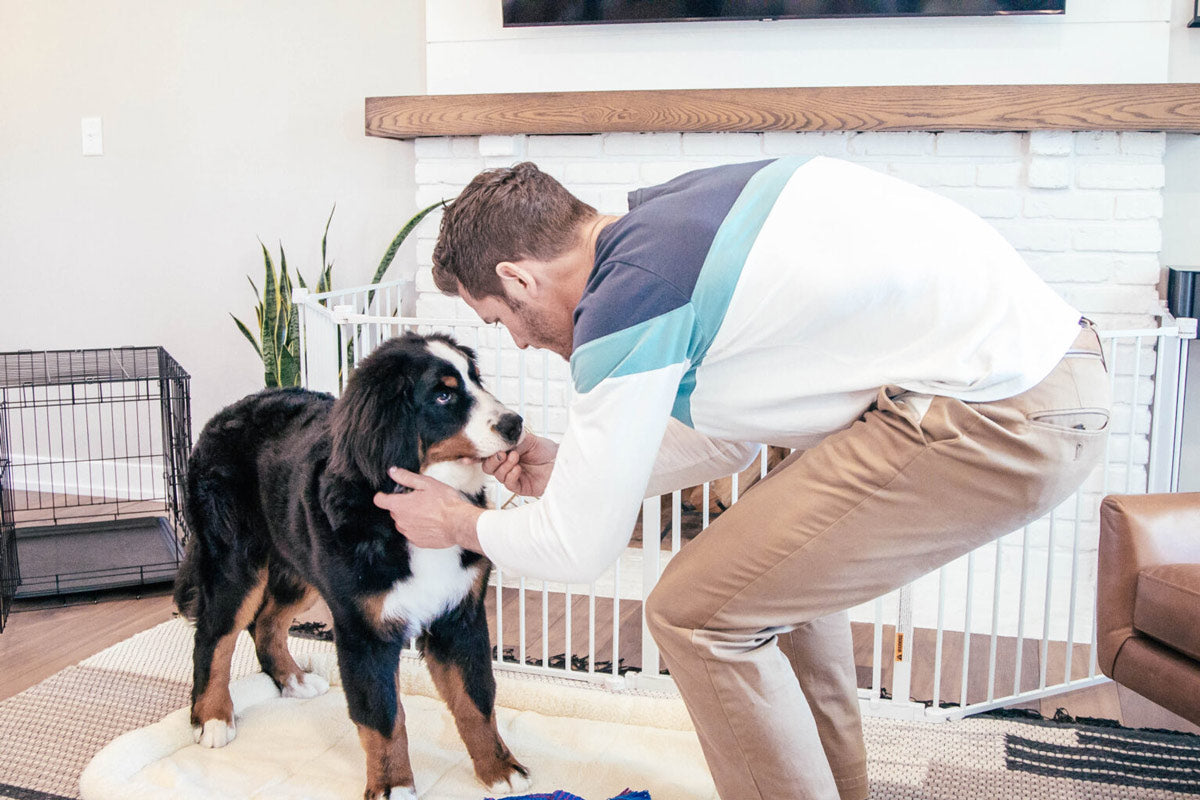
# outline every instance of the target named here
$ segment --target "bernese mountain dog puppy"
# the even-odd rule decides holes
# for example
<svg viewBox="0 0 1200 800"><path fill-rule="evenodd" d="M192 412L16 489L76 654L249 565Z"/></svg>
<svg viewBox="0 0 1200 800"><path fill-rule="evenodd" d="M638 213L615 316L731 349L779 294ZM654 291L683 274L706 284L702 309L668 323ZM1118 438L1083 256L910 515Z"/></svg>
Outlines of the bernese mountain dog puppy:
<svg viewBox="0 0 1200 800"><path fill-rule="evenodd" d="M233 740L236 728L228 686L233 645L240 630L250 629L260 664L286 697L314 697L329 689L326 680L301 670L285 645L290 623L321 595L332 612L338 663L351 719L357 727L367 761L366 800L416 797L397 682L398 659L404 643L415 639L439 691L449 707L481 782L494 793L527 788L527 773L499 736L494 715L495 686L484 600L490 565L483 556L459 548L423 549L410 545L372 500L374 493L400 489L386 474L392 465L438 477L482 507L484 478L479 460L517 444L523 421L482 388L473 352L446 336L407 334L383 343L355 369L341 398L300 389L266 390L223 409L202 429L189 460L185 513L192 534L176 581L175 600L181 612L196 623L191 718L197 743L220 748Z"/></svg>

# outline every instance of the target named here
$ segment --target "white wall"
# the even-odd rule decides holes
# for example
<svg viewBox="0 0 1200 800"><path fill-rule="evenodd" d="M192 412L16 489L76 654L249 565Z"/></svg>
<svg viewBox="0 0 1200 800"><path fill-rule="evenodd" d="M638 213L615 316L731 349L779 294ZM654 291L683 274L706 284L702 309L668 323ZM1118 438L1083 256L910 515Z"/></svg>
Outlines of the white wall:
<svg viewBox="0 0 1200 800"><path fill-rule="evenodd" d="M1200 82L1200 28L1188 28L1187 24L1194 18L1196 8L1194 0L1172 0L1169 76L1171 82Z"/></svg>
<svg viewBox="0 0 1200 800"><path fill-rule="evenodd" d="M1164 219L1164 243L1162 257L1164 267L1180 266L1200 269L1200 136L1191 134L1168 135L1165 164L1166 180ZM1195 34L1200 39L1200 29Z"/></svg>
<svg viewBox="0 0 1200 800"><path fill-rule="evenodd" d="M390 0L332 0L183 3L158 0L0 0L0 110L0 350L163 344L192 375L193 421L196 428L221 406L262 386L261 365L228 316L230 311L254 323L248 273L261 286L262 258L256 236L276 251L282 239L291 266L315 277L322 229L333 203L338 203L329 239L337 286L367 281L393 234L414 210L412 146L364 136L363 98L424 91L424 21L421 3ZM81 157L80 117L103 117L104 156Z"/></svg>
<svg viewBox="0 0 1200 800"><path fill-rule="evenodd" d="M1163 266L1187 266L1200 269L1200 143L1200 136L1184 134L1168 135L1165 166L1166 171ZM1169 78L1172 82L1200 82L1200 28L1185 27L1195 14L1195 0L1173 0L1171 28Z"/></svg>
<svg viewBox="0 0 1200 800"><path fill-rule="evenodd" d="M719 88L797 86L1041 83L1125 83L1167 81L1173 5L1185 0L1069 0L1065 16L958 18L743 21L502 28L500 0L426 0L429 92L436 93L676 88Z"/></svg>

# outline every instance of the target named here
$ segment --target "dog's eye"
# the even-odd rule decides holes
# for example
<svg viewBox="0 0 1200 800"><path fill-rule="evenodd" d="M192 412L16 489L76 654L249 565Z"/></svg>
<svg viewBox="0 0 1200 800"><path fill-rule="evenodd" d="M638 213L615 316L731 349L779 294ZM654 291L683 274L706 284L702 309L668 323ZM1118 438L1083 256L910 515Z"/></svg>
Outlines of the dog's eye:
<svg viewBox="0 0 1200 800"><path fill-rule="evenodd" d="M456 395L454 393L447 391L443 391L436 394L434 400L437 405L447 405L452 403L456 399Z"/></svg>

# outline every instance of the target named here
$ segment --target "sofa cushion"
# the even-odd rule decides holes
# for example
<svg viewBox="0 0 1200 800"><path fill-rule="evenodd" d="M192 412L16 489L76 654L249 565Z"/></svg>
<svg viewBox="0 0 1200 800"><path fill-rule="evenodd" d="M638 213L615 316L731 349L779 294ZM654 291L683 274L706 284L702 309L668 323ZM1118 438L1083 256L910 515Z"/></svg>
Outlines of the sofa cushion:
<svg viewBox="0 0 1200 800"><path fill-rule="evenodd" d="M1200 564L1184 563L1162 565L1142 570L1138 576L1134 615L1134 629L1195 659L1200 659Z"/></svg>

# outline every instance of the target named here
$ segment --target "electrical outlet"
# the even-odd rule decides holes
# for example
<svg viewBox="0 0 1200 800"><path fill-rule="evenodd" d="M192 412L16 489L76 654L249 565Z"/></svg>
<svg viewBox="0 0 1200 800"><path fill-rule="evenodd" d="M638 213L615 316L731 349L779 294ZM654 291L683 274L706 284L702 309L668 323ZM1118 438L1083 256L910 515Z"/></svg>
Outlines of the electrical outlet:
<svg viewBox="0 0 1200 800"><path fill-rule="evenodd" d="M100 117L85 117L81 119L82 141L82 156L99 156L103 155L102 121Z"/></svg>

